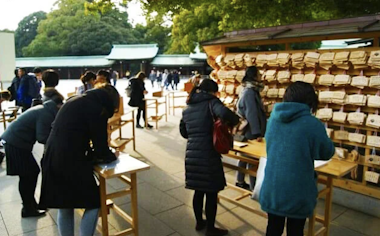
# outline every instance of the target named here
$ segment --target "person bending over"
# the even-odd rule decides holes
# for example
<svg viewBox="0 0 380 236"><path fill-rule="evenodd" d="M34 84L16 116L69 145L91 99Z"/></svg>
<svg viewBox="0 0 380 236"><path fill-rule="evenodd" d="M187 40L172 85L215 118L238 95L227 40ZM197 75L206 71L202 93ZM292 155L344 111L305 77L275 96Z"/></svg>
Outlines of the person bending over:
<svg viewBox="0 0 380 236"><path fill-rule="evenodd" d="M40 209L54 208L58 208L58 227L61 236L70 236L74 235L74 208L80 208L85 209L80 228L81 235L85 236L94 234L97 222L100 203L99 189L93 172L93 168L96 163L107 163L116 160L116 156L110 149L108 145L107 122L119 108L119 94L113 86L108 84L104 84L98 88L88 91L83 95L70 98L62 107L58 113L48 140L44 157L42 161L42 183L40 203Z"/></svg>

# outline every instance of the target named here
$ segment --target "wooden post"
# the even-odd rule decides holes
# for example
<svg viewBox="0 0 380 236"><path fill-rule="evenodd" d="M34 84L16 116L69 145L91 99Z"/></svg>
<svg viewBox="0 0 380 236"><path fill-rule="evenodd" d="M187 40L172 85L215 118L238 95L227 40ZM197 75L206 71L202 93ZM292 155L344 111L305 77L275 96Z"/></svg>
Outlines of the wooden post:
<svg viewBox="0 0 380 236"><path fill-rule="evenodd" d="M108 236L108 211L107 206L106 187L106 179L99 175L100 188L101 211L100 209L102 224L102 235L104 236Z"/></svg>
<svg viewBox="0 0 380 236"><path fill-rule="evenodd" d="M374 39L373 43L373 47L379 47L380 46L379 41L379 37L375 36Z"/></svg>
<svg viewBox="0 0 380 236"><path fill-rule="evenodd" d="M316 215L315 209L314 211L313 214L310 218L309 216L308 229L307 235L310 236L314 236L315 229L315 225L316 219L315 221Z"/></svg>
<svg viewBox="0 0 380 236"><path fill-rule="evenodd" d="M148 103L149 102L145 101L145 129L148 125L148 113L147 115L148 111Z"/></svg>
<svg viewBox="0 0 380 236"><path fill-rule="evenodd" d="M291 47L290 43L285 43L285 50L291 50Z"/></svg>
<svg viewBox="0 0 380 236"><path fill-rule="evenodd" d="M135 113L133 109L132 114L132 127L133 143L133 150L136 151L136 142L135 127L135 118L134 113Z"/></svg>
<svg viewBox="0 0 380 236"><path fill-rule="evenodd" d="M131 191L132 189L131 196L132 216L133 222L132 227L134 231L134 235L137 236L139 235L138 226L138 221L139 223L138 216L138 212L137 193L137 182L136 173L132 173L131 176Z"/></svg>
<svg viewBox="0 0 380 236"><path fill-rule="evenodd" d="M159 108L158 105L159 107L158 103L158 99L155 100L156 110L156 120L155 118L156 122L156 129L158 129L158 120L159 122L158 116L158 112L159 114L158 109Z"/></svg>
<svg viewBox="0 0 380 236"><path fill-rule="evenodd" d="M172 99L173 103L172 105L173 111L173 116L175 116L175 95L173 91L172 96L173 101Z"/></svg>
<svg viewBox="0 0 380 236"><path fill-rule="evenodd" d="M328 176L327 179L327 183L326 185L329 190L325 198L325 213L324 222L324 226L326 229L325 233L324 234L325 236L329 236L331 216L332 206L333 188L333 178L330 176Z"/></svg>
<svg viewBox="0 0 380 236"><path fill-rule="evenodd" d="M165 96L165 112L166 122L168 122L168 116L167 103L167 96Z"/></svg>

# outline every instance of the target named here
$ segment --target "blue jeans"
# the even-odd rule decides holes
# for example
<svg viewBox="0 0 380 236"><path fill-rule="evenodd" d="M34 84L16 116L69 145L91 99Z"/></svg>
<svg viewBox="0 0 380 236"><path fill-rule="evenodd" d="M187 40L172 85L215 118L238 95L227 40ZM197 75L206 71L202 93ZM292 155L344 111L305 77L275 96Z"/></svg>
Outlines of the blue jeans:
<svg viewBox="0 0 380 236"><path fill-rule="evenodd" d="M238 170L236 177L238 183L244 183L245 181L245 173L239 172ZM248 168L249 170L252 166L252 165L247 163L239 160L238 163L238 167L244 168L246 169ZM254 176L249 176L249 181L250 189L253 190L255 185L256 179Z"/></svg>
<svg viewBox="0 0 380 236"><path fill-rule="evenodd" d="M74 234L74 209L59 209L58 212L58 226L59 232L61 236L73 236ZM100 209L97 208L93 209L85 209L85 211L81 221L80 230L80 236L93 236L95 231L98 220L98 214L99 210Z"/></svg>

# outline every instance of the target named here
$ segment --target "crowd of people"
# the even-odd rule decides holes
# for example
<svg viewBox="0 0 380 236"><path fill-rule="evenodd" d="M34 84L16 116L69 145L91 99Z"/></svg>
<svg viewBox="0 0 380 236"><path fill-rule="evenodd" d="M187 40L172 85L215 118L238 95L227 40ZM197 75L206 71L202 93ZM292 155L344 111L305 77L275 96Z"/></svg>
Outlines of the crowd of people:
<svg viewBox="0 0 380 236"><path fill-rule="evenodd" d="M7 91L1 91L1 102L5 100L15 100L16 105L22 107L22 114L13 121L1 136L1 143L4 147L7 175L19 177L19 191L23 205L21 213L22 218L43 216L48 208L58 208L58 226L60 235L69 236L74 235L74 208L85 208L80 228L81 235L93 235L96 227L100 202L98 186L93 173L93 165L97 163L107 163L117 159L118 152L110 150L108 143L107 121L119 110L120 95L111 83L114 79L108 70L99 70L96 74L90 71L86 72L81 78L83 85L78 88L77 95L66 100L56 89L60 78L58 73L53 70L43 70L39 68L35 68L32 73L27 73L25 68L18 68L15 72L15 77ZM44 155L39 166L32 151L36 142L44 144ZM40 201L35 200L35 194L38 177L42 166L42 183Z"/></svg>
<svg viewBox="0 0 380 236"><path fill-rule="evenodd" d="M335 148L328 136L322 123L313 116L318 106L318 99L312 86L302 82L295 82L287 88L282 102L275 105L268 122L260 93L263 88L257 68L253 66L247 68L235 113L226 107L218 98L218 84L212 79L202 79L199 75L193 76L190 81L193 85L180 124L180 133L187 141L185 165L186 188L194 190L193 205L197 232L206 228L206 236L228 235L228 230L215 227L218 198L218 193L226 187L226 181L223 169L222 155L215 149L213 139L214 122L218 119L231 128L240 126L239 132L234 136L241 141L254 140L261 142L265 140L267 148L267 164L259 200L262 208L268 215L267 236L281 236L286 222L287 235L296 236L302 235L306 219L313 214L318 194L314 169L314 159L327 160L333 156ZM112 75L109 70L100 70L96 73L87 70L80 78L83 85L76 90L77 95L66 100L56 89L60 79L58 73L53 70L34 69L32 73L26 73L26 69L20 68L15 71L15 77L7 91L1 91L1 101L13 99L23 112L5 131L1 136L1 142L5 150L7 171L7 175L19 176L19 190L23 205L21 217L34 217L44 215L49 208L58 208L58 225L60 234L64 236L74 235L74 209L79 208L85 209L80 228L81 235L93 235L96 227L100 203L98 186L93 174L93 165L97 163L107 163L117 159L119 153L110 149L108 145L107 120L119 111L120 95L111 83ZM129 81L129 105L138 108L136 119L136 128L151 128L152 126L145 122L145 102L144 98L147 93L144 80L149 79L154 87L155 80L160 85L177 87L179 80L179 73L166 71L152 71L148 77L141 71ZM44 154L41 162L42 172L41 196L39 202L34 198L40 168L32 152L33 146L37 142L44 144ZM249 185L245 181L245 174L237 172L236 186L252 190L255 186L255 178L250 176ZM252 168L248 163L239 162L238 166L244 168ZM139 124L142 116L145 125ZM205 207L206 219L202 218Z"/></svg>
<svg viewBox="0 0 380 236"><path fill-rule="evenodd" d="M153 89L155 86L155 82L157 86L159 88L164 87L168 91L170 86L172 90L178 90L178 85L180 82L180 72L176 70L171 70L165 69L164 71L156 70L151 70L150 74L149 75L149 79L151 82Z"/></svg>

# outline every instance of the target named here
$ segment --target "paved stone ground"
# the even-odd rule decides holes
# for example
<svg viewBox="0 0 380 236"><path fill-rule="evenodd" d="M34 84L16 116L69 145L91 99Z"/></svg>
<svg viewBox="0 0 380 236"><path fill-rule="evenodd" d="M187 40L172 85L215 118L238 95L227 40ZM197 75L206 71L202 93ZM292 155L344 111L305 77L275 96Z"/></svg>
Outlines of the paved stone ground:
<svg viewBox="0 0 380 236"><path fill-rule="evenodd" d="M192 196L193 192L184 188L184 156L186 141L179 136L178 127L181 112L177 110L176 116L168 116L168 122L161 121L159 130L137 130L137 152L132 151L132 144L128 145L125 151L133 156L145 161L151 165L151 170L138 174L138 195L140 231L140 236L191 236L204 235L204 232L196 232L192 209ZM0 168L0 236L10 235L47 236L53 236L58 235L57 224L57 210L50 210L45 217L24 219L21 218L21 202L18 190L18 178L6 176L6 167L4 162ZM378 236L380 231L380 219L333 204L331 236L354 236L365 235ZM265 235L266 220L230 203L221 200L218 209L217 221L218 225L228 228L231 235L244 235L248 236ZM113 233L117 229L124 229L129 226L111 211L109 222L110 228ZM58 89L63 94L73 91L75 86L81 85L79 81L62 81ZM107 188L109 192L115 191L125 186L117 180L112 180L107 182ZM114 201L130 213L130 197L124 197ZM235 172L226 168L226 177L229 183L234 183ZM42 145L36 144L34 152L39 161L42 153ZM120 81L117 86L121 94L126 86L126 81ZM128 136L131 131L130 126L125 126L122 134ZM247 203L259 208L258 204L252 200L246 199ZM232 196L238 194L231 190L227 190L223 193ZM322 212L323 201L319 202L317 211ZM77 225L79 224L80 218L79 212L76 217ZM39 195L38 189L35 196Z"/></svg>

